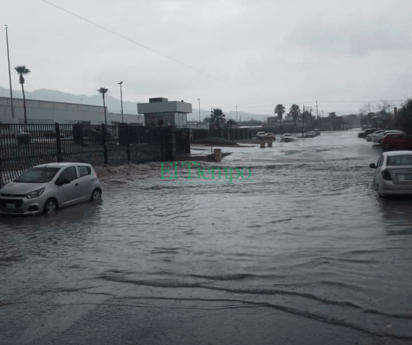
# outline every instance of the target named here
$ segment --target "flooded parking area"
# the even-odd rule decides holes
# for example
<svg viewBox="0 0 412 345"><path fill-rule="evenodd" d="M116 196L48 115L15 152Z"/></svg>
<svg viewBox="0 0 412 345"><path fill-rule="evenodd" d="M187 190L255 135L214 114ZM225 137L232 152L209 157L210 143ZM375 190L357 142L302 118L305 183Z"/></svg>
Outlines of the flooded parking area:
<svg viewBox="0 0 412 345"><path fill-rule="evenodd" d="M163 183L160 165L144 178L132 174L125 179L114 177L103 182L103 201L72 206L49 215L23 218L0 217L0 344L7 344L354 344L412 344L412 198L380 199L371 188L372 172L368 165L376 161L381 149L358 137L356 130L338 132L325 132L314 138L303 138L286 143L275 141L272 148L246 147L221 149L233 153L212 167L250 169L250 180L244 181L205 183ZM187 181L187 168L180 163L176 181Z"/></svg>

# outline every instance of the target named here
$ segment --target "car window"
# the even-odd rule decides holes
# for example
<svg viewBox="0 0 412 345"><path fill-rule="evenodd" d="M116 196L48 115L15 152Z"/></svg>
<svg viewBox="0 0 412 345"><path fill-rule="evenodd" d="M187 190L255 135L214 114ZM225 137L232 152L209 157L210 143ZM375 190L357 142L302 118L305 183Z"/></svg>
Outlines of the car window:
<svg viewBox="0 0 412 345"><path fill-rule="evenodd" d="M16 180L15 178L14 182L35 183L43 183L50 182L54 177L59 170L59 168L33 168L20 175Z"/></svg>
<svg viewBox="0 0 412 345"><path fill-rule="evenodd" d="M90 167L84 166L77 166L78 171L79 173L79 177L83 177L91 174L91 170Z"/></svg>
<svg viewBox="0 0 412 345"><path fill-rule="evenodd" d="M378 167L382 166L383 162L383 155L381 155L378 160L376 166Z"/></svg>
<svg viewBox="0 0 412 345"><path fill-rule="evenodd" d="M73 167L68 167L70 168L66 168L62 173L61 172L60 179L64 180L65 179L69 179L67 180L72 181L76 179L77 177L76 169Z"/></svg>
<svg viewBox="0 0 412 345"><path fill-rule="evenodd" d="M399 156L394 156L388 157L388 160L387 165L390 166L410 165L412 165L412 155L397 155Z"/></svg>

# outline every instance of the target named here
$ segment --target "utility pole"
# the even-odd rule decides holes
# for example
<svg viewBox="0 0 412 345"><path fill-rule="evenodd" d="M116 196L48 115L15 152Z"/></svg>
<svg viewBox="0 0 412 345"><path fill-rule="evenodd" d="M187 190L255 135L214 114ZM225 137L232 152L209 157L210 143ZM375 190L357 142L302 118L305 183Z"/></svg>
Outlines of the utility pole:
<svg viewBox="0 0 412 345"><path fill-rule="evenodd" d="M11 76L10 63L9 50L8 35L8 29L7 25L5 25L6 33L7 52L8 60L9 79L10 90L11 106L11 110L13 120L14 118L14 108L13 103L12 86Z"/></svg>
<svg viewBox="0 0 412 345"><path fill-rule="evenodd" d="M238 121L238 107L236 104L236 121Z"/></svg>
<svg viewBox="0 0 412 345"><path fill-rule="evenodd" d="M121 109L122 123L124 123L123 108L122 93L122 85L123 81L122 81L118 83L120 86L121 103Z"/></svg>
<svg viewBox="0 0 412 345"><path fill-rule="evenodd" d="M199 108L199 121L198 128L200 128L201 119L200 110L200 98L196 99L198 100Z"/></svg>
<svg viewBox="0 0 412 345"><path fill-rule="evenodd" d="M318 118L318 101L316 101L316 112Z"/></svg>

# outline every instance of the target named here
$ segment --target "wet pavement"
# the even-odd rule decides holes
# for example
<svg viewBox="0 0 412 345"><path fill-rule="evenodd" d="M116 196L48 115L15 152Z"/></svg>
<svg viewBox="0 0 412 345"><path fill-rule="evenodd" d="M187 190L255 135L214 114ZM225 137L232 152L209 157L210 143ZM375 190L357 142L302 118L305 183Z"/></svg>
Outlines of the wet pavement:
<svg viewBox="0 0 412 345"><path fill-rule="evenodd" d="M46 216L20 218L0 217L0 344L341 344L412 344L412 198L380 199L371 188L372 174L369 164L376 161L381 149L357 137L358 130L337 132L323 132L319 137L302 139L289 143L274 142L272 148L221 148L232 154L213 167L250 169L251 175L247 181L234 180L232 184L200 180L187 182L187 168L179 165L176 183L162 183L160 167L153 170L149 178L105 179L102 202L77 205Z"/></svg>

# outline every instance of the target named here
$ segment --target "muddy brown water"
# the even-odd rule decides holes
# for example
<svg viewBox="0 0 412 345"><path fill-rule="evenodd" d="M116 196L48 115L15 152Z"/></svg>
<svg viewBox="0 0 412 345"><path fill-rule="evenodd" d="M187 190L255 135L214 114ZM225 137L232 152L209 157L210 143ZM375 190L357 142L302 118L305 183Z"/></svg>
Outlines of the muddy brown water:
<svg viewBox="0 0 412 345"><path fill-rule="evenodd" d="M101 343L134 344L242 344L255 343L322 344L412 344L412 198L379 199L371 188L372 174L369 164L376 161L381 149L357 137L357 130L341 132L323 132L319 137L302 139L289 143L274 142L272 148L221 148L232 154L213 167L250 169L251 175L248 181L234 180L232 184L216 180L187 180L187 168L179 164L176 183L162 183L160 168L147 178L113 179L104 183L103 202L83 204L60 210L56 214L26 218L0 217L0 344L97 344Z"/></svg>

